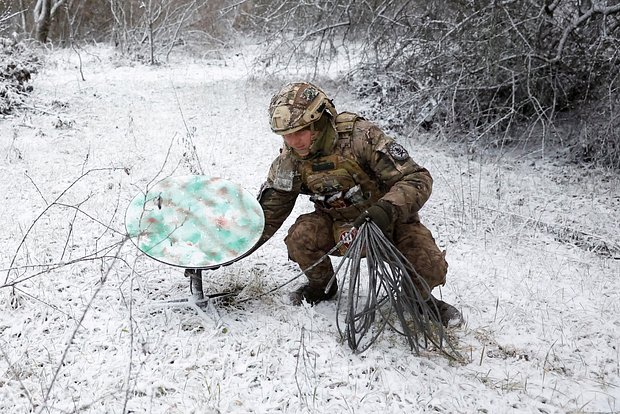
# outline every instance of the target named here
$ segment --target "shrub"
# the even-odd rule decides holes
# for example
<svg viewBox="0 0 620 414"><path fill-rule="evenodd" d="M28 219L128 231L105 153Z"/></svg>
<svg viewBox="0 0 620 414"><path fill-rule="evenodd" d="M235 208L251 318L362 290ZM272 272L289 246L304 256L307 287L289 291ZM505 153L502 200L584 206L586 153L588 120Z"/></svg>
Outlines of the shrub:
<svg viewBox="0 0 620 414"><path fill-rule="evenodd" d="M597 1L533 0L525 2L512 0L442 0L431 2L396 0L377 2L352 2L345 0L325 0L309 3L298 3L282 0L276 3L255 1L258 22L264 25L266 35L274 39L264 61L274 68L280 68L304 57L313 62L357 43L363 56L347 79L360 96L372 102L376 117L386 119L389 127L406 129L438 126L474 146L503 145L518 143L561 144L573 148L576 157L581 151L597 158L607 153L603 148L616 142L613 125L618 124L608 97L618 95L620 66L618 58L620 27L620 5ZM569 113L588 119L588 133L578 135L587 145L568 140L557 123ZM608 164L604 156L598 161Z"/></svg>
<svg viewBox="0 0 620 414"><path fill-rule="evenodd" d="M37 55L31 49L27 48L21 43L17 43L14 39L0 38L0 60L2 63L0 67L0 114L10 114L22 105L27 94L32 91L32 87L29 83L33 74L35 74L40 66L40 61Z"/></svg>

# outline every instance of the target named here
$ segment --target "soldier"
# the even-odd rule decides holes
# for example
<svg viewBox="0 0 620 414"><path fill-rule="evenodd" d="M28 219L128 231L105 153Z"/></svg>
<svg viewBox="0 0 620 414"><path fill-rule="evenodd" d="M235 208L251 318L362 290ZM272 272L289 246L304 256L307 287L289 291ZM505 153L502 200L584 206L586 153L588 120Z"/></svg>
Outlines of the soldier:
<svg viewBox="0 0 620 414"><path fill-rule="evenodd" d="M442 323L446 326L460 325L463 317L455 307L433 297L430 292L434 287L445 284L448 265L445 259L445 252L439 250L431 233L420 221L418 212L430 196L433 181L429 172L411 159L405 148L387 136L375 125L354 113L346 112L338 114L332 102L320 88L306 81L286 85L272 98L269 108L270 124L273 132L283 137L284 143L279 155L272 163L267 179L260 192L259 200L265 215L265 229L258 245L262 244L276 232L292 211L299 194L309 195L316 208L313 212L301 215L289 229L285 241L290 259L296 262L305 273L309 281L290 294L292 303L298 305L304 300L313 305L336 296L338 287L335 282L326 294L325 289L334 274L332 262L327 258L311 269L306 270L329 252L352 227L357 228L366 220L372 220L392 241L426 282L429 287L417 286L434 305L430 309L438 309Z"/></svg>

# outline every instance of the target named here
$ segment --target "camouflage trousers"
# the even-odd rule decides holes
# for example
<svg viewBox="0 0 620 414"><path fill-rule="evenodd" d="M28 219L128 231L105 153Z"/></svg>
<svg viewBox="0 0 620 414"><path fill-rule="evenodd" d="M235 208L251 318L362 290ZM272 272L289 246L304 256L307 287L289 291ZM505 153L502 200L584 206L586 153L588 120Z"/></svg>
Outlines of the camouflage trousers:
<svg viewBox="0 0 620 414"><path fill-rule="evenodd" d="M414 278L413 281L420 292L430 295L430 290L437 286L445 284L448 265L445 259L445 253L438 248L430 231L418 221L414 223L398 223L394 232L392 240L400 252L404 255L428 286L427 288ZM301 215L291 227L285 240L288 251L289 258L297 263L303 271L314 264L337 244L332 230L333 220L329 215L317 212ZM311 287L317 288L324 288L334 274L333 265L328 257L312 269L305 272ZM333 255L340 255L337 251Z"/></svg>

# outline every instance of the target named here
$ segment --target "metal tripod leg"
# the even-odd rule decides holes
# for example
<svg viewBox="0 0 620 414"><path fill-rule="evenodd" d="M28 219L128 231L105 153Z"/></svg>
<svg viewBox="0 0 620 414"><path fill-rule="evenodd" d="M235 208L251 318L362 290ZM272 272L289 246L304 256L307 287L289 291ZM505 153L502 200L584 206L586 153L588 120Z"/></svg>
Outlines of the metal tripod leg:
<svg viewBox="0 0 620 414"><path fill-rule="evenodd" d="M202 269L185 269L185 275L190 277L190 291L194 300L196 301L200 301L204 300L204 294L202 280Z"/></svg>
<svg viewBox="0 0 620 414"><path fill-rule="evenodd" d="M192 295L190 298L185 298L165 301L160 303L159 305L177 307L187 307L196 311L200 317L210 324L214 322L216 323L220 319L216 309L213 305L211 299L218 295L205 295L203 291L202 276L202 269L186 269L184 273L185 276L190 278L190 291Z"/></svg>
<svg viewBox="0 0 620 414"><path fill-rule="evenodd" d="M203 290L202 275L202 269L185 269L184 275L190 279L190 288L191 296L192 297L168 300L159 303L159 305L170 306L185 306L203 308L209 307L213 299L234 296L239 292L221 292L209 294L205 294Z"/></svg>
<svg viewBox="0 0 620 414"><path fill-rule="evenodd" d="M193 306L206 307L212 297L216 296L218 295L205 295L203 290L202 275L202 269L185 269L184 275L190 279L190 286L191 298L184 298L168 300L160 303L164 305Z"/></svg>

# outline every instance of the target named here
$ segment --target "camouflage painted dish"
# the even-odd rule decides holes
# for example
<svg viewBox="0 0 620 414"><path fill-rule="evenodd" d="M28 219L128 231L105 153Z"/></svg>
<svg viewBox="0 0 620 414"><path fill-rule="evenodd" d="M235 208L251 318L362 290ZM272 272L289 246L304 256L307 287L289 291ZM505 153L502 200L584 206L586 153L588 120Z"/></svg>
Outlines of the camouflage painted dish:
<svg viewBox="0 0 620 414"><path fill-rule="evenodd" d="M171 265L189 268L209 269L233 262L251 249L260 238L264 225L264 216L258 201L246 190L240 186L224 179L204 176L180 176L167 178L157 183L144 194L140 194L133 199L127 209L125 223L128 234L139 249L152 258Z"/></svg>

